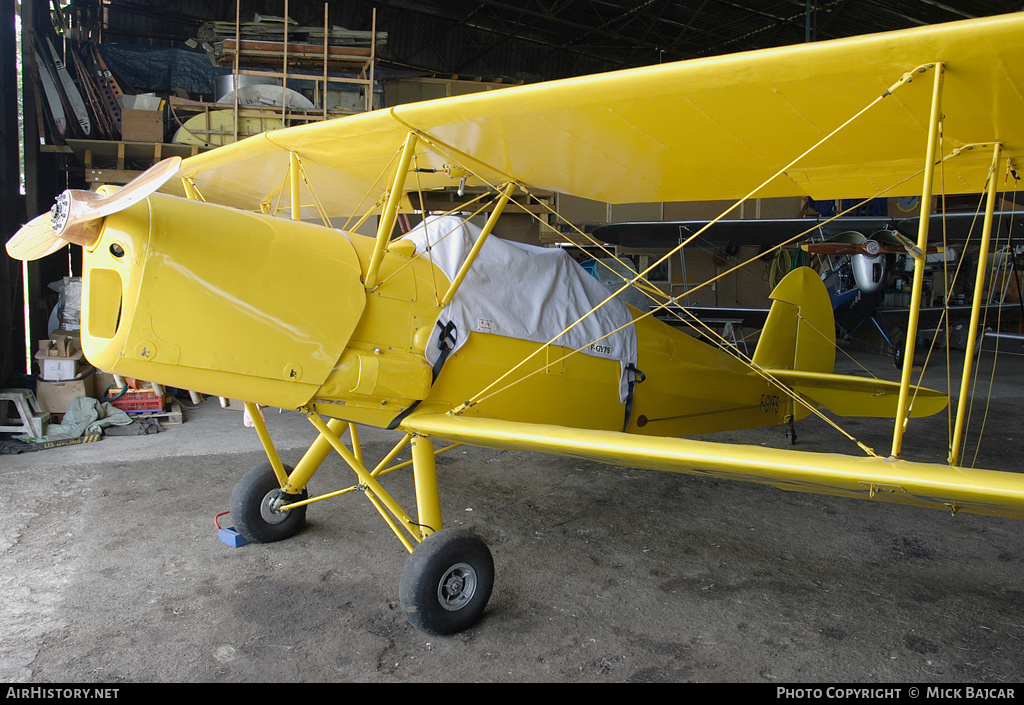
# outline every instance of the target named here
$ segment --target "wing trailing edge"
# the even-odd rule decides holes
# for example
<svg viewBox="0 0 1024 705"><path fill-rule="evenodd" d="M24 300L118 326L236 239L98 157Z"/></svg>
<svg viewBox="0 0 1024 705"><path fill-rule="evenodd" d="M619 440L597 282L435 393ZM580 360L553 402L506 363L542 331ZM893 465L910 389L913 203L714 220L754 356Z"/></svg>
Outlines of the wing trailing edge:
<svg viewBox="0 0 1024 705"><path fill-rule="evenodd" d="M463 417L426 411L408 417L400 426L404 431L422 436L485 447L552 454L624 466L755 482L787 490L884 501L893 503L1012 518L1024 519L1024 474L873 457L861 457L710 442L678 438L650 437L610 431L572 429L565 427Z"/></svg>

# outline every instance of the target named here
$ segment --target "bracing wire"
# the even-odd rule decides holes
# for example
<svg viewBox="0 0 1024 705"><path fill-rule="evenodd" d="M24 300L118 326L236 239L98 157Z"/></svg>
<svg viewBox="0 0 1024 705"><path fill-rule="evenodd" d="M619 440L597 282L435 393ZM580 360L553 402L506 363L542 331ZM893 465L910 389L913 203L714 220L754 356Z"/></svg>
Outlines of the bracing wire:
<svg viewBox="0 0 1024 705"><path fill-rule="evenodd" d="M591 342L587 345L570 352L540 368L515 379L500 388L492 389L494 385L521 367L560 337L570 330L570 326L521 362L489 386L480 392L453 413L459 413L461 408L480 403L509 389L515 385L541 372L548 366L557 364L627 327L622 326ZM737 351L737 356L757 374L792 398L856 444L869 455L877 457L873 450L869 448L843 429L819 410L773 377L769 371L759 367L747 356ZM666 310L701 331L710 338L715 339L720 345L728 342L719 334L684 308L672 309L668 307L676 302L675 298L660 294L668 299L635 320L639 320L651 316L657 311ZM806 231L797 235L792 238L773 247L769 253L806 236L811 231L858 208L872 198L876 198L908 181L919 176L921 171L855 205L823 222L816 222ZM763 255L759 255L728 270L706 281L693 290L704 287L756 261ZM580 235L613 257L603 246L591 237L571 224L568 224ZM649 285L652 290L661 292L640 275L629 281L620 273L614 272L630 284L634 284L638 281L643 281ZM608 303L611 297L594 308L590 313ZM658 303L654 296L648 293L649 298ZM685 320L679 313L687 315ZM825 336L823 332L817 331L820 335ZM626 325L635 325L635 321ZM552 215L559 215L551 210Z"/></svg>
<svg viewBox="0 0 1024 705"><path fill-rule="evenodd" d="M997 334L995 338L995 346L992 364L989 374L988 390L980 429L976 440L976 444L971 466L975 466L979 456L990 410L1000 349L1000 338ZM994 294L998 275L1001 268L997 260L993 258L990 280L990 297ZM1011 177L1014 179L1013 190L1016 191L1017 178L1013 172L1012 161L1008 160L1006 171L1004 175L1004 193L1009 190L1007 186ZM1009 257L1015 256L1009 244L1012 242L1012 231L1014 220L1011 216L1006 242L1006 250ZM1000 296L998 304L996 330L1000 332L1002 328L1003 302L1004 296ZM987 325L987 310L986 308L986 324L983 324L982 331ZM1017 199L1011 199L1015 208ZM983 341L983 336L979 341L979 349ZM996 252L1000 249L997 242ZM973 354L973 350L966 353Z"/></svg>
<svg viewBox="0 0 1024 705"><path fill-rule="evenodd" d="M561 333L518 364L504 374L481 391L470 400L452 412L455 413L461 413L462 410L476 404L501 392L507 389L513 385L537 373L537 371L532 372L497 389L494 388L501 380L506 378L525 364L542 350L546 347L551 345L562 335L572 328L572 325ZM624 290L626 286L634 285L641 281L646 284L654 291L659 291L644 276L659 263L655 263L632 279L628 279L622 278L626 285L619 290L620 292ZM747 265L757 259L763 258L764 252L756 257L728 270L709 280L699 286L706 286L723 277ZM827 422L856 443L869 454L874 455L872 451L854 438L829 419L820 414L816 409L811 409L812 412L817 413ZM871 197L875 198L880 196L887 192L899 187L902 184L920 175L923 170L886 189ZM666 297L667 301L659 305L659 307L641 316L641 318L651 315L657 310L663 310L676 301L673 297ZM785 391L790 392L787 388L779 382L771 378L769 373L763 370L759 370L758 373L763 375L771 382ZM608 252L605 248L574 226L574 230L592 243L596 245L606 252ZM725 342L724 339L708 327L698 321L697 323L702 326L710 333L710 337L718 338L721 342ZM803 232L802 234L776 246L776 249L780 248L808 234ZM863 203L871 199L866 199L860 204L858 204L840 213L837 213L836 218L842 216L858 207ZM564 356L558 360L550 362L549 365L556 364L561 360L563 360L571 355L581 351L585 348L573 351ZM964 150L956 150L946 157L939 160L940 163L956 156ZM595 310L615 297L610 297L594 308ZM816 223L807 232L818 228L824 223ZM796 395L791 395L799 401L805 403ZM682 320L680 315L674 311L671 312ZM615 330L605 336L612 335L619 330ZM752 368L757 367L748 361ZM678 251L682 245L679 246L673 252ZM654 298L648 293L649 298ZM590 314L586 314L580 320L585 317ZM666 259L663 257L661 261ZM592 341L595 343L600 341ZM682 309L685 314L685 309Z"/></svg>
<svg viewBox="0 0 1024 705"><path fill-rule="evenodd" d="M908 82L911 76L919 71L930 67L930 65L925 67L921 67L905 74L899 81L892 86L884 93L822 139L812 146L774 175L755 189L749 194L727 209L720 215L699 231L680 243L668 253L649 266L632 278L623 278L623 285L617 292L600 303L590 312L579 319L582 320L602 306L607 304L610 300L630 286L636 286L642 289L648 297L657 303L657 299L653 296L652 291L656 291L661 292L647 278L651 271L665 262L671 257L675 255L685 246L700 237L710 227L734 210L740 205L751 198L772 180L776 178L787 170L816 148L830 139L837 133L866 112L884 98L889 95L896 89ZM553 344L556 340L567 332L575 325L580 322L578 321L564 330L560 334L536 351L479 392L470 400L457 409L453 410L453 413L459 413L461 409L465 408L469 405L476 404L498 392L494 390L495 386L507 378L518 370L527 362L545 348ZM697 288L709 285L727 275L735 271L741 270L752 262L763 258L765 253L759 253L759 255L724 272L709 280ZM673 305L678 305L676 298L671 296L666 296L666 300L658 305L658 307L642 315L641 318L651 315L658 310L667 310ZM440 146L439 142L419 133L421 138L430 141L435 149ZM777 246L776 249L779 249L785 245L802 237L805 233ZM682 315L674 310L670 312L681 320L683 320ZM817 229L822 224L816 221L811 229ZM896 188L897 185L878 193L875 197L882 194L891 189ZM383 174L390 168L390 164L382 173L381 177L378 180L378 186ZM781 383L771 380L781 388L786 389ZM711 333L718 338L724 341L722 338L708 328ZM571 352L562 359L582 350L582 349ZM692 317L685 309L681 309L683 313ZM498 172L499 170L488 167L486 167L494 172ZM906 180L914 178L920 174L919 172ZM474 170L466 168L468 172L473 173ZM486 184L487 180L480 178L481 181ZM845 211L835 217L838 217L849 211ZM752 369L757 367L750 362ZM471 161L473 157L466 155ZM556 364L557 360L548 364ZM608 335L613 334L618 331L614 331ZM691 290L688 294L694 293ZM795 394L795 398L800 399ZM870 449L865 449L870 453ZM449 148L453 151L459 151ZM491 185L490 188L496 188ZM581 234L582 232L576 229ZM517 380L511 383L516 383Z"/></svg>

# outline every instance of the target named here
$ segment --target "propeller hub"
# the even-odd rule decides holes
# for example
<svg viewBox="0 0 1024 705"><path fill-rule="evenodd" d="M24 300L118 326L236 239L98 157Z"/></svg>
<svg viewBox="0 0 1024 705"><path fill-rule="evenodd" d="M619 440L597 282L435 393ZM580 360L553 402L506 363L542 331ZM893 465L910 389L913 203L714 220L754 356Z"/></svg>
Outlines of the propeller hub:
<svg viewBox="0 0 1024 705"><path fill-rule="evenodd" d="M54 252L69 243L88 248L94 246L99 239L105 217L125 209L143 200L158 189L178 172L181 162L181 157L171 157L152 166L120 189L108 195L86 190L66 190L58 196L48 215L43 213L21 229L8 241L6 248L9 255L14 258L28 261L38 259Z"/></svg>
<svg viewBox="0 0 1024 705"><path fill-rule="evenodd" d="M71 210L71 196L69 191L65 190L57 198L51 209L51 226L54 232L59 233L63 232L68 222Z"/></svg>

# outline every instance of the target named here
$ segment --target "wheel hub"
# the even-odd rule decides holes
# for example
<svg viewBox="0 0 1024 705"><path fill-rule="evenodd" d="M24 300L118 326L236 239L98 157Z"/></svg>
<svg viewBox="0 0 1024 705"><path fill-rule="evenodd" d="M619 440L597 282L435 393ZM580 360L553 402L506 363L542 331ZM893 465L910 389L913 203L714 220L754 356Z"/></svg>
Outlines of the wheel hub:
<svg viewBox="0 0 1024 705"><path fill-rule="evenodd" d="M461 609L469 603L475 593L478 582L475 570L469 565L465 563L459 563L450 567L444 574L439 582L437 594L440 605L447 611L456 611Z"/></svg>
<svg viewBox="0 0 1024 705"><path fill-rule="evenodd" d="M278 488L267 493L264 497L260 505L260 516L267 524L279 524L285 521L289 513L278 508L283 504L282 499L282 491Z"/></svg>

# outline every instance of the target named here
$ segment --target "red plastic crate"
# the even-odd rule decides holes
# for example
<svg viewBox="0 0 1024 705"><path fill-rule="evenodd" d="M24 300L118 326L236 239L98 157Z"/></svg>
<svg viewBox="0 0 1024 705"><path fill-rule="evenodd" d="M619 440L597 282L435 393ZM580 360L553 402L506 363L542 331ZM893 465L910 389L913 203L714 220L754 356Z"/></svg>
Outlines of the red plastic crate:
<svg viewBox="0 0 1024 705"><path fill-rule="evenodd" d="M128 413L158 412L163 411L166 399L164 395L158 396L151 390L127 391L118 399L110 398L116 396L116 391L108 390L107 394L108 400L113 406Z"/></svg>

